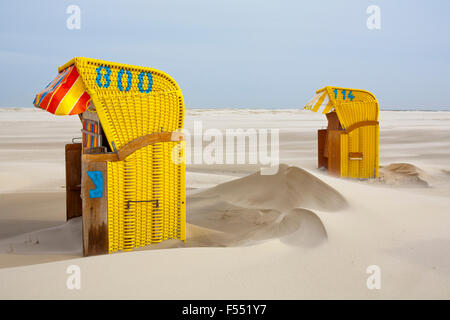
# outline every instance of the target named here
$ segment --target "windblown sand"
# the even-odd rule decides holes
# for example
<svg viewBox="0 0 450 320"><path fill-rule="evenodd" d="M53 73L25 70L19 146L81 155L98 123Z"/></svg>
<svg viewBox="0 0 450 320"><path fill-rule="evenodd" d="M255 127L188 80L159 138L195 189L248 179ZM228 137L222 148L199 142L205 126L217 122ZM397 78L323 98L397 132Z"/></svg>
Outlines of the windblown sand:
<svg viewBox="0 0 450 320"><path fill-rule="evenodd" d="M332 178L316 167L316 130L326 125L325 117L314 113L296 110L187 110L186 127L193 132L194 121L201 120L204 128L280 128L280 167L276 175L260 175L258 165L188 165L187 180L187 201L188 239L186 245L176 240L169 240L145 250L86 258L81 257L81 229L80 218L65 222L64 145L80 135L80 126L77 117L58 117L32 109L0 109L0 280L0 298L77 298L231 299L360 298L364 299L401 298L450 299L450 112L382 112L380 139L380 180L363 181ZM381 290L369 290L365 284L369 275L365 272L369 265L378 265L381 271ZM68 290L66 268L77 264L81 269L81 290Z"/></svg>

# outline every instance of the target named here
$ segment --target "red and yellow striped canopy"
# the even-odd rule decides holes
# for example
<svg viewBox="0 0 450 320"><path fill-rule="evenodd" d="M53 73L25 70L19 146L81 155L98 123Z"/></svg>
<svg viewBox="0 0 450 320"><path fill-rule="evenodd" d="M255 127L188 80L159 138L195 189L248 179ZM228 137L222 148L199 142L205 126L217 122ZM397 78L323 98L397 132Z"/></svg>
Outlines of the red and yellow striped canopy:
<svg viewBox="0 0 450 320"><path fill-rule="evenodd" d="M85 91L85 87L83 81L74 65L73 65L61 71L54 80L47 85L47 87L37 94L33 102L34 105L56 115L76 115L82 113L88 108L90 100L89 94Z"/></svg>

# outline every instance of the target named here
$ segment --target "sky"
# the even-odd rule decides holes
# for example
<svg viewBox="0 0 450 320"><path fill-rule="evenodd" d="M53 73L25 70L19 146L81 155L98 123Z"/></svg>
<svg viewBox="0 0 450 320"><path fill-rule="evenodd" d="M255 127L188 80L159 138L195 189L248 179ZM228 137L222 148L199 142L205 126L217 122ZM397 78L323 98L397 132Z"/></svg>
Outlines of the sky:
<svg viewBox="0 0 450 320"><path fill-rule="evenodd" d="M20 0L8 1L2 0L0 6L0 107L31 107L35 94L47 85L57 74L57 68L76 55L123 63L146 66L161 70L172 76L181 87L187 108L227 107L270 108L301 108L314 94L315 90L329 85L365 89L376 94L382 108L450 107L450 0L355 0L277 1L215 0L102 1ZM80 6L80 30L69 30L65 24L70 15L65 12L70 4ZM380 30L368 30L366 23L370 15L365 12L370 5L380 6Z"/></svg>

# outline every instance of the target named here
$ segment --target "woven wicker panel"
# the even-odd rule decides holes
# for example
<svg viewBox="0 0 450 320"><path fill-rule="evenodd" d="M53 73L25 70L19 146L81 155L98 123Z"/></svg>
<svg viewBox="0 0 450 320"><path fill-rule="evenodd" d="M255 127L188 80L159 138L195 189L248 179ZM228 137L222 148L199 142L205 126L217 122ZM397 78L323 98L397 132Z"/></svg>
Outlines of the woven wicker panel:
<svg viewBox="0 0 450 320"><path fill-rule="evenodd" d="M378 125L373 125L369 126L365 126L354 130L348 134L341 134L341 177L362 178L369 178L378 177L378 143L379 129ZM348 157L350 152L360 152L364 155L362 160L352 160Z"/></svg>
<svg viewBox="0 0 450 320"><path fill-rule="evenodd" d="M145 147L137 151L122 161L108 163L108 181L114 181L108 184L108 210L110 253L121 250L128 251L136 247L140 247L170 239L176 239L185 240L185 167L184 163L177 164L171 160L172 149L183 142L169 142L167 143L159 143Z"/></svg>

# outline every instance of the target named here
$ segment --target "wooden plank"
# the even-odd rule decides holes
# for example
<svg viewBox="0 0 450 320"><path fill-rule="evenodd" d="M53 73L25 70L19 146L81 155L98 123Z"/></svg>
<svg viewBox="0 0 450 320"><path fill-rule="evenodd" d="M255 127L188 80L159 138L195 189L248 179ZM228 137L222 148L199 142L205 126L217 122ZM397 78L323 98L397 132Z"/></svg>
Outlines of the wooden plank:
<svg viewBox="0 0 450 320"><path fill-rule="evenodd" d="M327 138L327 130L325 129L320 129L322 130L318 130L318 168L327 167L328 167L328 160L325 156L324 149L325 149L325 145Z"/></svg>
<svg viewBox="0 0 450 320"><path fill-rule="evenodd" d="M326 116L328 121L328 125L327 129L330 130L342 130L342 128L336 112L334 110L333 112L327 113Z"/></svg>
<svg viewBox="0 0 450 320"><path fill-rule="evenodd" d="M82 201L80 191L81 193L81 158L82 146L79 142L78 144L67 144L65 147L65 164L66 186L66 219L68 220L72 218L82 216Z"/></svg>
<svg viewBox="0 0 450 320"><path fill-rule="evenodd" d="M181 141L185 138L182 133L174 132L161 132L155 133L148 134L144 136L139 137L131 141L119 149L117 153L119 160L123 160L130 155L136 151L148 145L160 142Z"/></svg>
<svg viewBox="0 0 450 320"><path fill-rule="evenodd" d="M103 254L107 254L109 246L108 239L107 203L107 163L104 161L96 161L92 159L94 155L88 155L91 157L82 156L82 185L83 213L83 256L89 256ZM103 185L102 188L101 197L93 197L92 193L90 196L90 190L97 189L91 177L89 177L88 172L94 172L96 171L101 172ZM102 160L101 155L98 160Z"/></svg>
<svg viewBox="0 0 450 320"><path fill-rule="evenodd" d="M85 149L85 153L83 155L84 158L96 161L119 161L123 160L130 155L136 151L148 145L160 142L180 141L184 140L184 136L182 133L174 132L162 132L160 133L154 133L143 136L136 139L123 146L118 152L106 153L96 153L94 152L104 151L104 147L101 147L89 149Z"/></svg>
<svg viewBox="0 0 450 320"><path fill-rule="evenodd" d="M118 157L116 153L112 153L96 154L92 154L84 153L82 157L84 159L87 161L94 161L98 162L103 161L119 161Z"/></svg>
<svg viewBox="0 0 450 320"><path fill-rule="evenodd" d="M106 147L101 146L99 147L88 148L84 149L84 154L104 154L108 151L106 151Z"/></svg>
<svg viewBox="0 0 450 320"><path fill-rule="evenodd" d="M341 170L340 165L341 161L340 138L343 131L341 130L329 130L328 133L328 170L330 175L340 177L341 175Z"/></svg>

